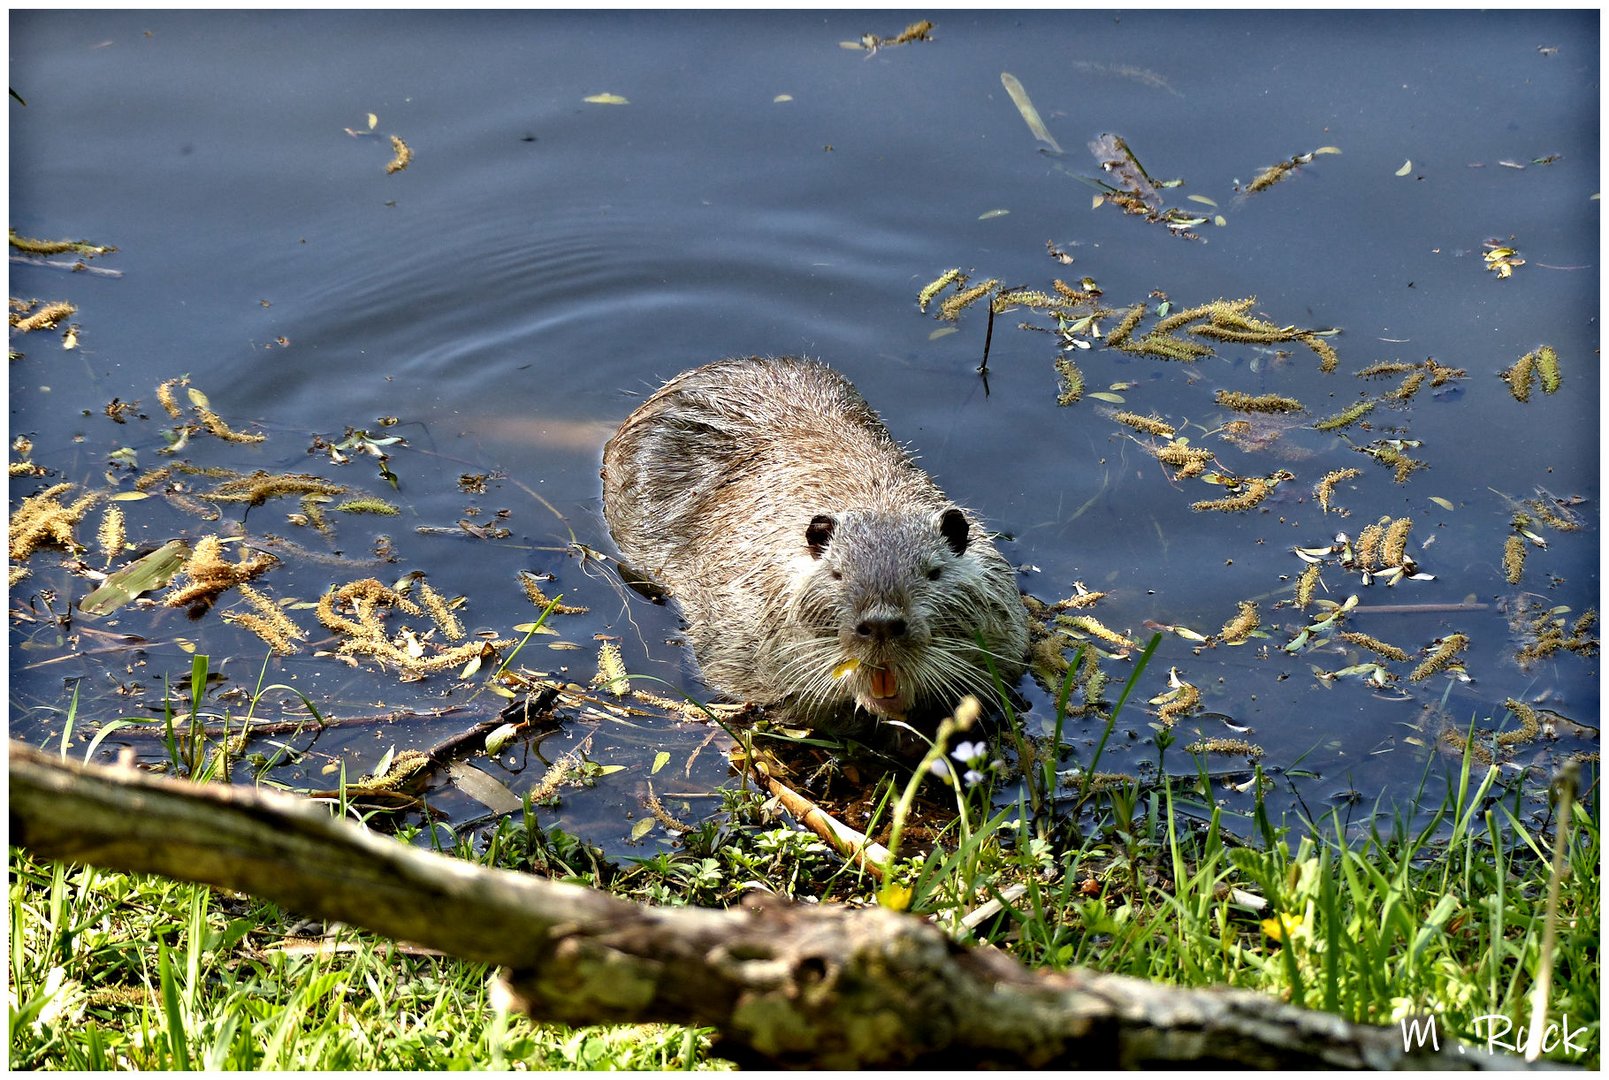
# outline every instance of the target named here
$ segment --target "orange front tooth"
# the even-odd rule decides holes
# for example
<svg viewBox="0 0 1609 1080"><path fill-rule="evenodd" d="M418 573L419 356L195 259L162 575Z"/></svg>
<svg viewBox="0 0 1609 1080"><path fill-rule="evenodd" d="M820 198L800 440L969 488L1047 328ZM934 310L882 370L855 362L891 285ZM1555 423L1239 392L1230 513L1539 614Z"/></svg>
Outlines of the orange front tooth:
<svg viewBox="0 0 1609 1080"><path fill-rule="evenodd" d="M872 671L871 684L873 695L879 698L892 698L898 695L898 681L892 669L884 668L879 668Z"/></svg>

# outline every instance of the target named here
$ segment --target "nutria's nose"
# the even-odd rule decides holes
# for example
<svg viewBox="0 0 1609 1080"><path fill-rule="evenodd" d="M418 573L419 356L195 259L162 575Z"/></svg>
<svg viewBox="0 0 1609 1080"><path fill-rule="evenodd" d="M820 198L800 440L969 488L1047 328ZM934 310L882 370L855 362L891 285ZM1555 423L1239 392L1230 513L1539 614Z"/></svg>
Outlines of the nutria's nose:
<svg viewBox="0 0 1609 1080"><path fill-rule="evenodd" d="M907 624L903 617L871 617L864 619L856 625L855 630L858 637L879 642L887 642L904 636L907 631Z"/></svg>

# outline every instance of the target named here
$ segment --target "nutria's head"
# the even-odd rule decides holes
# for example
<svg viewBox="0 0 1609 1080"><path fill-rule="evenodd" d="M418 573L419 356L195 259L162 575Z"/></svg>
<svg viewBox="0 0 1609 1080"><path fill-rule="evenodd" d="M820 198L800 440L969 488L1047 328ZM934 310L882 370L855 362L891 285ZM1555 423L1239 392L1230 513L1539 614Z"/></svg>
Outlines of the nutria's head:
<svg viewBox="0 0 1609 1080"><path fill-rule="evenodd" d="M977 634L1006 667L1017 664L1026 648L1025 618L1010 567L958 508L935 511L851 510L814 516L803 526L787 610L788 641L781 659L779 683L790 688L794 705L808 715L847 710L852 702L878 717L941 716L967 693L991 697L992 683Z"/></svg>

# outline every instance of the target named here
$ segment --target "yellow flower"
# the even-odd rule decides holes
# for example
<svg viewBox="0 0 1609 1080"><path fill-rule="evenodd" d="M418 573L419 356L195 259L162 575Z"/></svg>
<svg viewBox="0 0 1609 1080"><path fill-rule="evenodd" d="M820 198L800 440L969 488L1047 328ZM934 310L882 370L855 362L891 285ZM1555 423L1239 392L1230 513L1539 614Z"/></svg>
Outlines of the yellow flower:
<svg viewBox="0 0 1609 1080"><path fill-rule="evenodd" d="M1303 921L1300 916L1288 913L1281 913L1278 917L1262 920L1261 927L1266 935L1276 941L1284 941L1296 934L1302 927Z"/></svg>

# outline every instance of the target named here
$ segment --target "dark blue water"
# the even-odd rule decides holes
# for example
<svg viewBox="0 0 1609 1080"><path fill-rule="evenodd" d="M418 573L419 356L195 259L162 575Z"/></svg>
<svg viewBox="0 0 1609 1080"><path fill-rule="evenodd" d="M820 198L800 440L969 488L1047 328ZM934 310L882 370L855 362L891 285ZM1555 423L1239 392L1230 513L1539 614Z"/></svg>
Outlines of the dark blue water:
<svg viewBox="0 0 1609 1080"><path fill-rule="evenodd" d="M395 561L342 567L291 557L259 582L275 598L311 603L334 583L424 570L470 625L505 637L533 616L515 573L553 573L548 589L592 610L555 621L571 652L529 644L519 663L586 683L601 633L621 639L629 669L696 689L667 612L628 597L573 544L607 551L596 480L601 443L642 393L683 368L729 354L810 354L845 370L951 494L1006 532L1026 590L1056 600L1080 581L1111 594L1093 613L1143 640L1152 622L1215 633L1245 599L1257 600L1268 637L1205 650L1165 637L1102 765L1133 772L1158 757L1146 708L1174 668L1267 754L1279 808L1319 812L1350 790L1402 805L1445 763L1433 748L1443 726L1513 727L1505 699L1544 704L1557 735L1500 755L1507 775L1537 790L1556 759L1597 745L1598 658L1565 652L1522 669L1509 615L1523 599L1577 616L1599 602L1599 33L1597 13L940 13L931 40L864 53L839 46L869 32L891 37L912 20L902 13L225 13L13 12L10 124L11 225L22 235L115 244L117 279L13 263L11 295L74 301L79 348L46 334L13 335L8 419L53 477L12 480L12 505L58 479L115 491L165 462L155 384L186 372L235 426L269 433L258 447L198 437L182 456L200 466L316 472L399 502L401 518L343 520L332 543L287 520L293 499L251 509L245 530L366 559L384 533ZM1190 366L1098 348L1077 354L1091 392L1125 383L1123 408L1166 416L1236 473L1297 475L1258 510L1233 516L1189 509L1223 490L1170 478L1094 398L1058 408L1054 339L996 319L987 392L976 374L986 327L981 303L952 332L916 310L916 291L948 267L1037 288L1093 276L1116 309L1161 292L1179 306L1248 295L1273 324L1339 328L1340 369L1324 375L1306 346L1227 346ZM258 685L266 647L221 619L139 608L64 634L48 618L93 586L45 550L12 593L12 734L55 745L73 686L81 692L80 751L98 719L151 714L199 650L234 688ZM1360 595L1352 626L1415 651L1447 633L1467 634L1466 681L1397 679L1390 694L1314 677L1370 658L1341 646L1293 655L1282 649L1311 617L1282 605L1303 565L1293 553L1386 515L1413 517L1412 548L1433 580L1371 585L1331 567L1327 596ZM290 741L307 755L276 778L313 787L337 765L362 773L390 747L424 745L495 710L495 700L441 675L409 685L306 649L260 676L307 692L329 715L397 718ZM655 781L695 818L727 777L714 751L682 767L707 728L574 716L543 753L581 744L616 771L553 815L609 847L624 845L654 753L670 748L676 764ZM1396 384L1358 379L1367 364L1429 357L1469 372L1450 391L1379 412L1352 443L1407 437L1426 466L1402 484L1341 437L1297 425L1268 450L1242 451L1205 433L1233 417L1213 403L1216 389L1290 395L1308 406L1307 423ZM1191 243L1106 205L1092 210L1090 139L1120 133L1177 206L1226 217ZM1545 534L1515 587L1500 564L1514 506L1542 489L1578 503L1586 529ZM393 493L368 458L338 467L311 443L351 427L400 436ZM1517 403L1496 373L1544 342L1559 351L1562 388ZM134 545L218 529L156 499L126 504ZM1002 71L1019 78L1065 153L1044 154L1001 85ZM1325 145L1341 148L1249 199L1235 191L1265 167ZM1310 494L1318 476L1351 465L1364 472L1336 498L1351 516L1322 515ZM1508 241L1526 262L1501 281L1482 260L1485 240ZM451 530L503 512L508 538L482 541ZM137 400L148 420L116 424L102 413L110 399ZM1181 741L1233 732L1210 716L1181 724ZM414 151L406 170L387 175L393 133ZM528 760L500 778L520 792L541 770ZM139 464L108 479L107 456L125 447ZM486 495L459 490L461 473L492 474ZM1048 694L1027 685L1035 723L1049 722ZM120 731L102 745L152 751L152 743ZM1243 787L1245 761L1211 760ZM1250 796L1224 787L1215 796L1244 811ZM1099 730L1075 732L1082 761ZM1163 767L1195 771L1176 747Z"/></svg>

